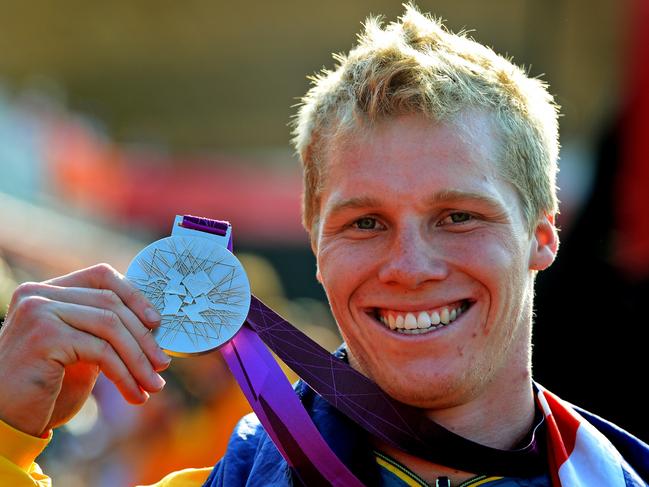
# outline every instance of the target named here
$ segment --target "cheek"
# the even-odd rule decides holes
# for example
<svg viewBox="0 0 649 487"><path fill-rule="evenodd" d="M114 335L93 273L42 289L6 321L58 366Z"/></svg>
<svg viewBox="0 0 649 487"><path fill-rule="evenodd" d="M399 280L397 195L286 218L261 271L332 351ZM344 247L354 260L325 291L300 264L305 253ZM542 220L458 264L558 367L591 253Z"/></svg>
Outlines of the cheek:
<svg viewBox="0 0 649 487"><path fill-rule="evenodd" d="M366 242L360 241L352 242L339 240L325 243L327 244L321 246L317 256L318 268L322 283L335 319L343 331L350 319L353 299L361 297L368 288L366 285L376 274L377 259L372 256L381 255L367 249Z"/></svg>
<svg viewBox="0 0 649 487"><path fill-rule="evenodd" d="M456 268L480 286L486 306L484 310L484 327L472 343L478 343L485 339L489 343L493 340L507 340L506 335L513 333L513 329L502 325L506 323L516 323L520 321L520 314L524 308L524 298L528 284L526 279L528 274L523 247L515 235L476 234L464 239L455 246L455 255L460 256L455 262Z"/></svg>
<svg viewBox="0 0 649 487"><path fill-rule="evenodd" d="M325 285L332 287L327 283L335 283L347 288L353 282L357 282L374 269L377 259L371 256L381 255L372 246L367 245L365 241L357 241L349 242L339 240L322 244L317 255L318 268Z"/></svg>
<svg viewBox="0 0 649 487"><path fill-rule="evenodd" d="M525 258L523 249L516 245L518 237L488 234L477 234L454 245L454 253L461 258L456 260L458 265L462 266L480 280L484 280L485 284L490 282L507 280L525 274Z"/></svg>
<svg viewBox="0 0 649 487"><path fill-rule="evenodd" d="M354 259L350 252L345 252L336 245L329 244L321 246L317 256L318 272L322 284L329 300L334 315L338 318L339 310L348 300L351 290L350 286L354 278L353 265Z"/></svg>
<svg viewBox="0 0 649 487"><path fill-rule="evenodd" d="M318 272L321 278L321 282L327 292L328 290L334 288L331 284L335 284L340 274L346 268L346 264L343 259L341 259L340 254L335 252L334 249L329 246L321 246L321 250L318 252L317 259Z"/></svg>

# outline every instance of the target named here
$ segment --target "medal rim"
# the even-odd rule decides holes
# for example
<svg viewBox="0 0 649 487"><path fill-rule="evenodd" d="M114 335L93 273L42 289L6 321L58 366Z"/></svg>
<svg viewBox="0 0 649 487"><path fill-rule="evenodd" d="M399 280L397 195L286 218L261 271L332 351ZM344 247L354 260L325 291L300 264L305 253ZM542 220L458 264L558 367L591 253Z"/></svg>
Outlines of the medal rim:
<svg viewBox="0 0 649 487"><path fill-rule="evenodd" d="M242 274L246 283L247 307L249 311L252 294L248 277L243 266L237 257L228 249L222 245L213 241L208 237L189 235L171 235L152 242L138 252L129 264L125 276L129 281L133 285L149 299L149 297L134 281L129 275L134 267L143 257L147 253L160 248L166 243L173 240L194 240L209 241L209 244L232 260L228 265L234 265ZM156 335L160 329L160 326L152 330L154 338L159 347L168 355L175 357L185 358L205 355L213 352L221 348L230 342L239 332L247 320L248 310L244 319L238 326L236 330L228 339L213 347L200 349L195 351L182 351L174 349L160 343ZM154 308L162 315L161 310L154 306Z"/></svg>

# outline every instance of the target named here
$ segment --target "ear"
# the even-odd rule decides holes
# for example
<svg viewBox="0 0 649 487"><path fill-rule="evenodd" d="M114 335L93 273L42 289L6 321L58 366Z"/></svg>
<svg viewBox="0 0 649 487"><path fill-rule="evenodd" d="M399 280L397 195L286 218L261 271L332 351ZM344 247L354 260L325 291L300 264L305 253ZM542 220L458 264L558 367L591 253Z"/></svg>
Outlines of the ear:
<svg viewBox="0 0 649 487"><path fill-rule="evenodd" d="M554 215L544 214L539 221L536 226L532 240L532 246L530 255L529 266L530 270L534 270L539 271L548 268L553 262L557 254L559 243L559 239L554 220Z"/></svg>

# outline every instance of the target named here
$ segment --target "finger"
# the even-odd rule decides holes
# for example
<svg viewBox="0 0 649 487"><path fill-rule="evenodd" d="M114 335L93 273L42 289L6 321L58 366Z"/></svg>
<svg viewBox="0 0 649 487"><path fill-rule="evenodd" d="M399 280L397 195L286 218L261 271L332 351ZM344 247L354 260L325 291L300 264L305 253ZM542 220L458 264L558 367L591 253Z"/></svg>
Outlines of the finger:
<svg viewBox="0 0 649 487"><path fill-rule="evenodd" d="M49 284L32 284L27 292L33 295L38 295L56 301L111 310L116 313L151 362L158 371L164 370L170 364L171 358L161 350L147 326L125 305L117 294L109 289L102 289L71 287L62 287Z"/></svg>
<svg viewBox="0 0 649 487"><path fill-rule="evenodd" d="M68 326L66 341L73 349L78 360L89 363L97 364L106 377L114 383L122 395L129 403L140 404L148 400L149 394L140 386L109 342L100 338L78 330Z"/></svg>
<svg viewBox="0 0 649 487"><path fill-rule="evenodd" d="M80 331L83 331L107 342L117 354L137 383L146 391L155 392L160 391L166 382L154 370L145 353L125 326L117 314L111 310L76 304L60 302L53 302L51 309L61 320Z"/></svg>
<svg viewBox="0 0 649 487"><path fill-rule="evenodd" d="M101 289L109 289L116 293L127 307L129 307L138 317L142 321L153 327L159 324L161 318L159 313L145 296L126 279L127 278L107 264L98 264L98 265L74 272L70 274L53 279L45 282L49 284L64 287L83 287Z"/></svg>

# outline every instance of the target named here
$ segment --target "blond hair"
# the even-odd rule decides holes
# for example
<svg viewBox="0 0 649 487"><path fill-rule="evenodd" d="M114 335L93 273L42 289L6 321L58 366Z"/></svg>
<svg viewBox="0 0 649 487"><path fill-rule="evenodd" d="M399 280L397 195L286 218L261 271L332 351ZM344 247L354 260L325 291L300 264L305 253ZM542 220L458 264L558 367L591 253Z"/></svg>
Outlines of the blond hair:
<svg viewBox="0 0 649 487"><path fill-rule="evenodd" d="M319 209L321 188L325 174L324 160L327 144L357 128L389 117L420 113L438 122L451 122L460 111L466 109L482 109L494 115L495 125L503 140L501 173L514 187L520 196L524 216L529 230L533 231L540 216L545 213L554 215L558 208L555 185L559 147L558 138L558 107L542 81L528 76L523 70L495 52L469 38L463 33L453 34L438 20L419 12L413 4L405 5L404 15L384 28L379 18L369 18L364 25L364 32L358 36L358 44L347 54L334 54L337 64L333 70L325 70L312 78L313 85L303 98L293 122L293 144L300 157L304 170L303 225L313 235Z"/></svg>

